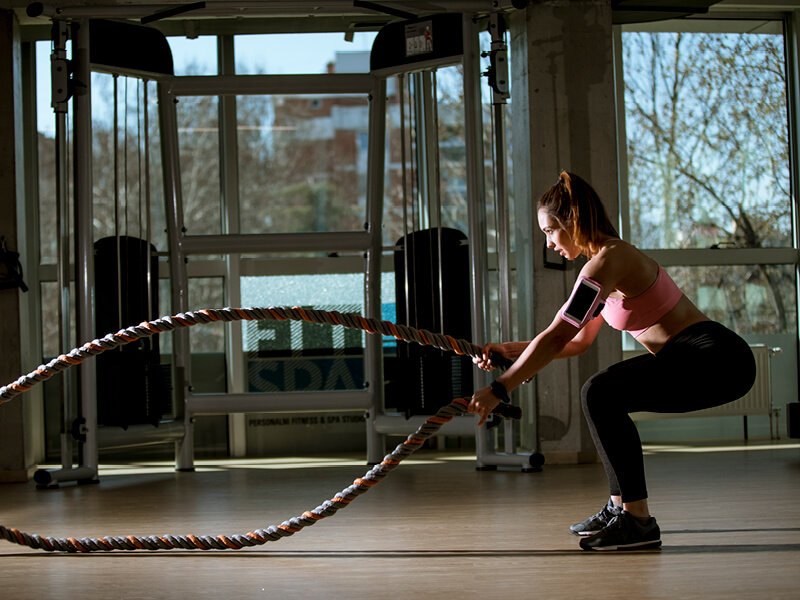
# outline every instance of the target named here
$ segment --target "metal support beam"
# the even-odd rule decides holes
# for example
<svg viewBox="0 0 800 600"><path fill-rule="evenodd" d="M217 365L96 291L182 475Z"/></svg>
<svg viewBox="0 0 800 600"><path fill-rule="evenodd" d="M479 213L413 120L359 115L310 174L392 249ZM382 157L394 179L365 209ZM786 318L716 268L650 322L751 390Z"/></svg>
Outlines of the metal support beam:
<svg viewBox="0 0 800 600"><path fill-rule="evenodd" d="M170 88L170 92L176 96L243 95L255 95L272 94L276 95L305 94L368 94L372 92L375 78L366 74L327 74L320 75L222 75L214 77L202 76L185 76L169 80L167 84Z"/></svg>
<svg viewBox="0 0 800 600"><path fill-rule="evenodd" d="M382 238L382 228L384 204L384 176L386 125L386 80L374 80L374 87L370 96L369 113L369 131L367 189L367 233L370 239L369 247L366 253L365 294L365 312L367 317L382 319L381 280ZM374 421L383 411L384 398L383 379L383 349L381 336L368 335L366 339L365 353L368 393L370 398L369 413L367 420L367 459L369 463L376 463L380 461L385 451L383 438L374 427Z"/></svg>
<svg viewBox="0 0 800 600"><path fill-rule="evenodd" d="M223 254L232 253L249 254L279 252L345 252L352 251L361 252L369 250L372 246L372 237L368 231L348 232L277 233L257 234L182 235L181 248L185 256L194 255Z"/></svg>
<svg viewBox="0 0 800 600"><path fill-rule="evenodd" d="M87 20L76 24L72 50L74 74L73 120L74 136L73 158L74 168L76 278L77 336L81 341L94 339L94 307L93 298L94 276L92 158L91 81L89 49L90 24ZM96 361L87 361L78 372L80 415L83 420L80 433L85 437L79 451L81 467L93 473L80 479L95 479L97 474L98 455L96 435L97 419Z"/></svg>
<svg viewBox="0 0 800 600"><path fill-rule="evenodd" d="M463 16L463 30L464 50L463 61L466 163L467 182L468 232L470 257L472 328L472 339L484 342L488 337L485 319L487 313L486 298L486 215L483 203L484 191L482 133L482 111L481 107L479 42L477 28L469 14ZM484 466L489 441L486 428L477 427L477 418L475 424L476 448L478 467ZM474 377L475 390L488 385L488 377L486 373L476 370Z"/></svg>
<svg viewBox="0 0 800 600"><path fill-rule="evenodd" d="M258 393L206 394L198 394L186 393L186 411L192 416L201 414L206 415L240 413L268 412L273 413L322 411L366 411L372 407L372 395L369 391L333 390L312 392L280 392Z"/></svg>
<svg viewBox="0 0 800 600"><path fill-rule="evenodd" d="M158 87L158 94L165 207L168 237L170 264L171 309L173 313L185 312L188 308L188 280L185 255L183 249L185 229L183 225L183 203L181 190L176 99L165 82L159 82ZM176 445L176 466L178 470L193 470L193 457L194 453L191 416L186 409L185 399L189 392L190 370L188 329L180 329L173 333L173 379L175 416L176 420L183 421L185 432L183 439Z"/></svg>
<svg viewBox="0 0 800 600"><path fill-rule="evenodd" d="M228 95L219 98L219 130L221 199L222 229L225 234L240 234L239 208L239 171L237 119L237 97ZM226 380L228 393L242 393L246 391L246 369L243 351L243 328L241 322L230 323L225 332ZM228 306L241 306L240 253L225 254L225 301ZM242 457L246 455L246 435L245 414L228 414L228 450L231 457ZM235 57L234 38L231 34L218 37L218 72L223 75L235 75Z"/></svg>

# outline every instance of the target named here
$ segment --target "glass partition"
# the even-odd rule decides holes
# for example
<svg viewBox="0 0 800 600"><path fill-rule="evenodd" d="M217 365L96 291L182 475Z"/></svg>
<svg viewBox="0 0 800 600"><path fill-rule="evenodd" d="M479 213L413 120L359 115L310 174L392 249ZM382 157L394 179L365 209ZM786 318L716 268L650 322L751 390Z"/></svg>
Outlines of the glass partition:
<svg viewBox="0 0 800 600"><path fill-rule="evenodd" d="M189 235L221 233L221 207L219 125L219 101L217 97L205 96L181 98L177 106L178 130L182 192L184 207L184 224Z"/></svg>
<svg viewBox="0 0 800 600"><path fill-rule="evenodd" d="M364 384L363 354L365 333L360 330L293 321L263 320L243 323L243 337L247 366L248 392L282 391L306 391L352 389L361 389ZM364 273L247 276L241 278L242 303L247 306L294 306L329 311L364 313ZM394 303L383 304L383 318L390 321L394 319ZM394 279L390 276L383 278L382 287L393 290ZM385 340L386 346L393 346L394 338Z"/></svg>
<svg viewBox="0 0 800 600"><path fill-rule="evenodd" d="M348 231L362 230L366 219L367 148L369 105L367 96L340 95L250 96L237 98L237 130L239 165L240 226L242 233L282 233Z"/></svg>

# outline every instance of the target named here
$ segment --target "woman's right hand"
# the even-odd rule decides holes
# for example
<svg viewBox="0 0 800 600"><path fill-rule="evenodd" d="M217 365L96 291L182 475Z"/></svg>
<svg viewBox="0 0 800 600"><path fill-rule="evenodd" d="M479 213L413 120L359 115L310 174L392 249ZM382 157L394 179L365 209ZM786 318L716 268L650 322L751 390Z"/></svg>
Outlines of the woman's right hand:
<svg viewBox="0 0 800 600"><path fill-rule="evenodd" d="M491 371L498 366L492 361L492 357L500 357L507 358L505 351L504 344L489 343L482 348L481 357L473 357L473 363L480 368L487 371Z"/></svg>
<svg viewBox="0 0 800 600"><path fill-rule="evenodd" d="M479 426L483 425L492 411L501 401L488 386L475 392L467 408L467 412L477 414L480 416Z"/></svg>

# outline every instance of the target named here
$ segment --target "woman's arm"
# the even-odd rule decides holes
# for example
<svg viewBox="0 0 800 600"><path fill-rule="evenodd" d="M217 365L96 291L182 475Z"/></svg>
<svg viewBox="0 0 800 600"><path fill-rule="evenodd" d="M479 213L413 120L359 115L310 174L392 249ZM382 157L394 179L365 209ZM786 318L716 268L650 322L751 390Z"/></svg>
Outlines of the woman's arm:
<svg viewBox="0 0 800 600"><path fill-rule="evenodd" d="M512 362L516 361L530 344L529 340L521 342L491 343L482 347L482 357L473 359L474 364L484 370L491 371L497 366L492 359L493 355L498 355ZM604 322L602 316L598 316L577 333L574 338L567 343L564 348L555 358L560 359L577 356L586 352L596 338Z"/></svg>
<svg viewBox="0 0 800 600"><path fill-rule="evenodd" d="M578 334L579 329L564 320L557 314L550 326L529 343L516 361L497 379L509 393L528 379L532 377L563 352L568 343ZM495 396L490 387L486 387L474 393L467 412L478 413L481 417L480 426L484 423L489 413L499 404L500 400Z"/></svg>
<svg viewBox="0 0 800 600"><path fill-rule="evenodd" d="M550 326L534 338L520 355L513 365L497 378L504 386L509 393L524 382L534 376L552 361L564 353L568 345L581 332L575 326L563 320L560 315L556 315Z"/></svg>
<svg viewBox="0 0 800 600"><path fill-rule="evenodd" d="M528 344L511 367L497 379L509 393L524 382L534 376L555 358L564 358L581 354L588 348L597 336L604 321L599 315L580 328L563 319L560 309L549 326ZM604 249L601 253L591 259L582 269L580 275L589 279L600 287L600 294L603 301L617 286L618 282L630 269L622 255L619 260L610 260L608 249ZM475 392L468 408L468 412L480 414L482 418L479 424L483 423L490 412L500 401L491 391L490 386Z"/></svg>
<svg viewBox="0 0 800 600"><path fill-rule="evenodd" d="M482 347L482 356L473 358L473 363L480 368L487 371L493 370L496 366L496 356L507 359L511 362L516 361L530 342L507 342L503 343L489 343Z"/></svg>
<svg viewBox="0 0 800 600"><path fill-rule="evenodd" d="M584 326L572 340L568 342L564 348L556 357L558 359L568 358L584 354L592 344L596 338L605 321L602 316L598 316Z"/></svg>

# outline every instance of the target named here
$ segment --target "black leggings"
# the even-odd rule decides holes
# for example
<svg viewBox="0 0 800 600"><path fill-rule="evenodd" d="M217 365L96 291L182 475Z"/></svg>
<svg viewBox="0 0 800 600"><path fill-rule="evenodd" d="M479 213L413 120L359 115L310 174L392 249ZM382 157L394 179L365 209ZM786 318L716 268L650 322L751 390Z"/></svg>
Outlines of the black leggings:
<svg viewBox="0 0 800 600"><path fill-rule="evenodd" d="M637 429L629 413L644 411L663 413L683 413L718 406L738 399L749 391L755 381L755 363L751 349L743 339L719 323L706 321L688 327L668 342L656 355L648 354L623 361L593 375L582 388L582 406L595 444L606 471L612 496L621 496L625 503L647 498L642 449Z"/></svg>

